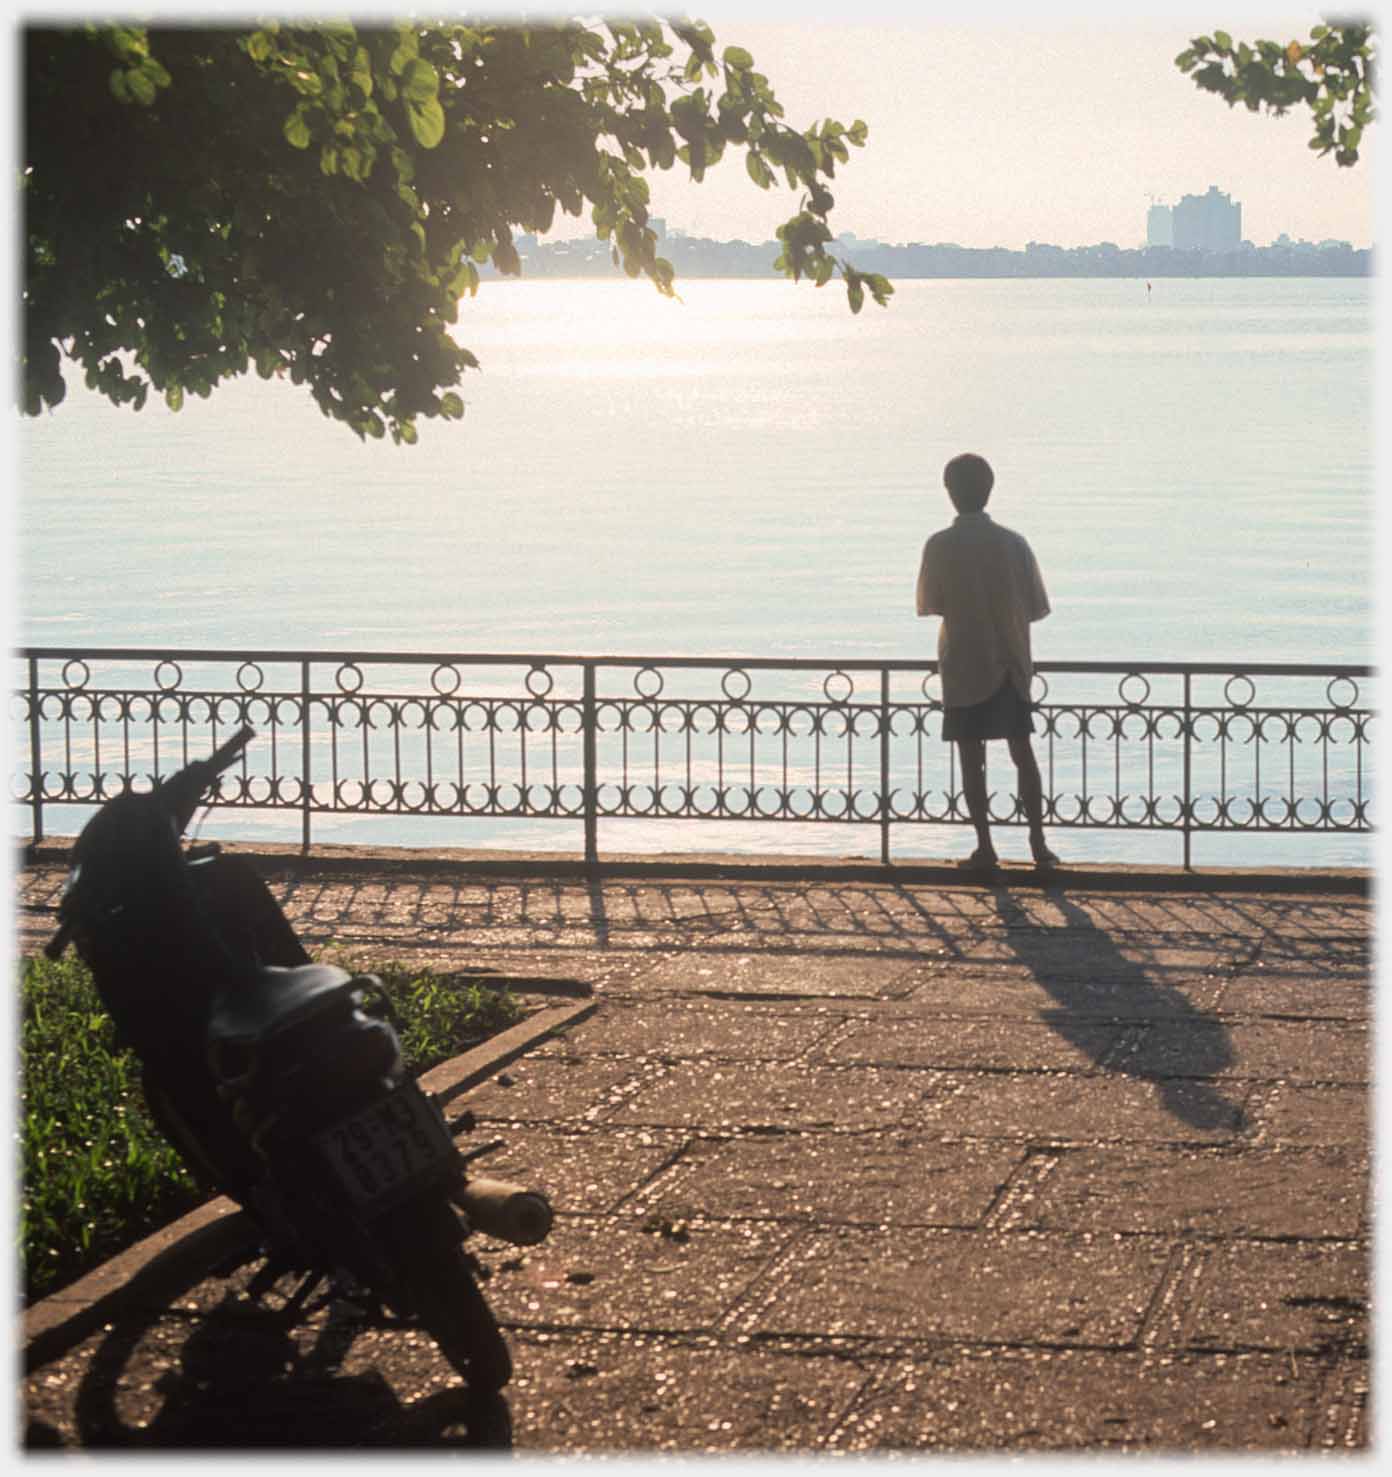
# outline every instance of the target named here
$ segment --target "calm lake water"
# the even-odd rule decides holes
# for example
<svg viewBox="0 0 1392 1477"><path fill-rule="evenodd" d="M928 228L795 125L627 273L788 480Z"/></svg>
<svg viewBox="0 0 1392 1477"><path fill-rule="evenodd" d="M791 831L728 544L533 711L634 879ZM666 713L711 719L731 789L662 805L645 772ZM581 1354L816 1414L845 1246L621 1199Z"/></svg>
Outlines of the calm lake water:
<svg viewBox="0 0 1392 1477"><path fill-rule="evenodd" d="M491 282L461 308L459 333L485 366L466 380L463 422L425 425L416 448L360 443L291 385L245 378L182 410L118 411L74 383L58 413L19 425L18 634L22 643L879 659L933 655L936 624L913 616L913 580L923 537L951 519L940 466L960 449L985 453L998 473L991 513L1033 542L1055 609L1035 631L1036 657L1053 660L1367 662L1374 661L1374 284L1364 279L1122 280L902 281L889 308L850 315L840 289L745 281L686 281L675 304L641 283ZM1175 842L1073 834L1071 855L1120 856L1133 840L1173 862ZM545 826L489 832L489 840L546 846ZM823 828L808 847L851 851L842 828ZM425 839L407 822L384 841ZM325 820L324 840L359 834ZM1362 842L1329 842L1346 861ZM1302 860L1278 837L1276 860ZM718 843L743 844L736 825Z"/></svg>

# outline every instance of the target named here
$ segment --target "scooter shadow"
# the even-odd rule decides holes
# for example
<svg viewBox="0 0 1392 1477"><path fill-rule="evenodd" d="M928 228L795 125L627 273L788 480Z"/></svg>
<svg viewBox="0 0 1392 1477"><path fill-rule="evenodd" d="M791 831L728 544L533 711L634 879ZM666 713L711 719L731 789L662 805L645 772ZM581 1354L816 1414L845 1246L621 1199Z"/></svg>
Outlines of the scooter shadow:
<svg viewBox="0 0 1392 1477"><path fill-rule="evenodd" d="M178 1350L177 1367L168 1365L170 1309L147 1306L111 1324L81 1380L74 1408L79 1448L148 1452L205 1449L510 1449L511 1413L504 1394L478 1396L462 1383L404 1402L380 1372L346 1374L337 1368L361 1325L330 1318L308 1352L299 1347L280 1310L248 1302L231 1289L217 1306L194 1321ZM134 1403L121 1392L144 1387L149 1391ZM25 1446L47 1445L44 1433L36 1431ZM160 1373L140 1369L145 1360L161 1365Z"/></svg>

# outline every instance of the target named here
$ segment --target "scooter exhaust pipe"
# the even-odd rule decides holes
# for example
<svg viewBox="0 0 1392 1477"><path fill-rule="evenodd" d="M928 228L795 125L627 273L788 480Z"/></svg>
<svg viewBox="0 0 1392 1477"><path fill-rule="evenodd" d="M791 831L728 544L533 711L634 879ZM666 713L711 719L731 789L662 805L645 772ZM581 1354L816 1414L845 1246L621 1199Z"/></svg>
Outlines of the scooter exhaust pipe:
<svg viewBox="0 0 1392 1477"><path fill-rule="evenodd" d="M517 1245L535 1245L547 1238L553 1223L553 1209L544 1194L509 1182L477 1176L471 1176L452 1196L453 1202L465 1212L472 1227L492 1237Z"/></svg>

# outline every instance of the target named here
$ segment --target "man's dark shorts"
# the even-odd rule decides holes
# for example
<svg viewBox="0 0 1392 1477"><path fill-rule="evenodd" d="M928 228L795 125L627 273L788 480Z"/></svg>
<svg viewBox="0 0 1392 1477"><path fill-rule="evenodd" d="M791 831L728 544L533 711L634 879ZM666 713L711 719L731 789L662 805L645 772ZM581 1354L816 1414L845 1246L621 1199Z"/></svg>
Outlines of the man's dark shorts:
<svg viewBox="0 0 1392 1477"><path fill-rule="evenodd" d="M1004 739L1029 735L1034 732L1030 706L1007 678L992 697L975 705L943 708L942 738L946 741Z"/></svg>

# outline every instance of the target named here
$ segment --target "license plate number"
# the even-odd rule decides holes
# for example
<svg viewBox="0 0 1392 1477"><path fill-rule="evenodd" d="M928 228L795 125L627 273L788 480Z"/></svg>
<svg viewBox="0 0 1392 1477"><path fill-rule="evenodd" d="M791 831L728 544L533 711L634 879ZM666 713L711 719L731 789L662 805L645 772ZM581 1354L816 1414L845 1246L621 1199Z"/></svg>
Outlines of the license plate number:
<svg viewBox="0 0 1392 1477"><path fill-rule="evenodd" d="M345 1189L358 1207L390 1195L428 1171L448 1162L453 1154L453 1143L430 1102L417 1091L399 1091L333 1126L317 1138Z"/></svg>

